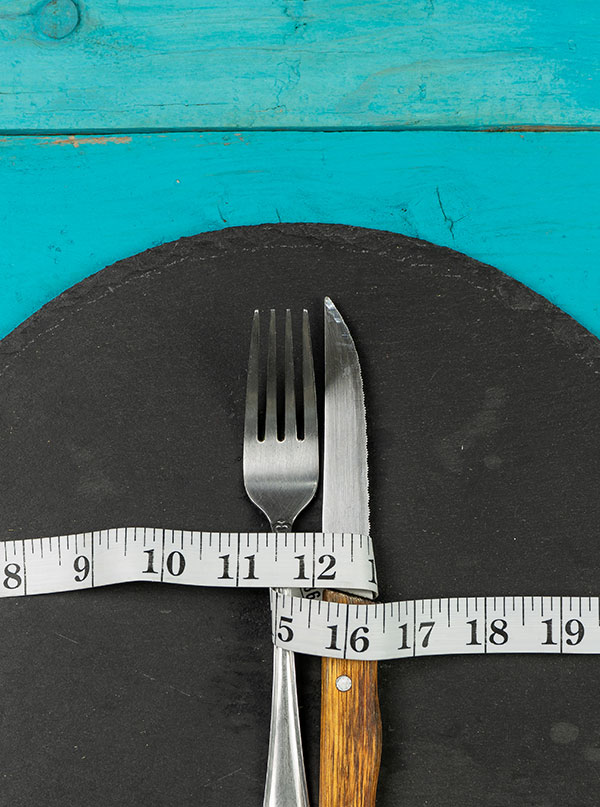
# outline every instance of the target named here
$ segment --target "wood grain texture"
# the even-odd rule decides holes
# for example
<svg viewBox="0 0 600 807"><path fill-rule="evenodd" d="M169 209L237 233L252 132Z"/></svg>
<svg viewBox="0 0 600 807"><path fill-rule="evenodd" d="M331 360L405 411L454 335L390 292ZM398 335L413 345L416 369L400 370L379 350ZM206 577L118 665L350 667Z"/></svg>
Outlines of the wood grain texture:
<svg viewBox="0 0 600 807"><path fill-rule="evenodd" d="M600 162L600 133L563 134L414 132L396 133L238 133L27 137L0 138L0 334L5 334L59 292L112 262L181 236L237 225L284 221L336 222L399 232L448 246L496 266L553 300L593 331L600 334L600 275L597 271L597 256L600 252L600 198L597 191Z"/></svg>
<svg viewBox="0 0 600 807"><path fill-rule="evenodd" d="M382 730L377 681L377 662L323 658L321 684L321 725L319 807L375 807L378 776L382 750ZM351 604L369 602L364 599L326 590L323 597L327 601ZM346 692L338 690L335 683L340 676L347 676L352 682L351 688Z"/></svg>
<svg viewBox="0 0 600 807"><path fill-rule="evenodd" d="M484 127L498 125L600 125L599 8L596 0L563 3L558 0L489 0L483 4L467 0L372 0L356 4L347 0L209 0L201 4L184 0L158 2L95 0L78 3L79 19L74 21L72 0L52 0L53 15L44 12L48 4L6 0L0 10L0 34L5 68L0 75L0 113L2 130L13 132L239 128Z"/></svg>

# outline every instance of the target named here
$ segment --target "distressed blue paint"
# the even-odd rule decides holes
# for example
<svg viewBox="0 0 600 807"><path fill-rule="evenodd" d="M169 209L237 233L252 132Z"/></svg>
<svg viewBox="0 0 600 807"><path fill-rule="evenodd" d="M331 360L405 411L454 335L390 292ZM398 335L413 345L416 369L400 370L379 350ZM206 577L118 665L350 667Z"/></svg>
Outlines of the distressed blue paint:
<svg viewBox="0 0 600 807"><path fill-rule="evenodd" d="M240 133L236 134L198 133L107 137L21 137L0 139L0 225L3 236L0 257L0 334L4 334L59 292L111 262L180 236L235 225L282 221L336 222L391 230L450 246L496 266L538 290L600 335L599 202L600 133L551 134L406 132L402 133Z"/></svg>
<svg viewBox="0 0 600 807"><path fill-rule="evenodd" d="M0 38L3 68L0 72L0 125L4 131L99 131L193 128L256 128L483 127L521 124L600 125L600 4L595 0L535 0L371 0L359 3L348 0L173 0L163 3L141 0L77 0L81 19L74 31L57 40L40 33L39 20L45 1L6 0L0 4ZM61 36L70 26L71 0L56 0L54 26Z"/></svg>

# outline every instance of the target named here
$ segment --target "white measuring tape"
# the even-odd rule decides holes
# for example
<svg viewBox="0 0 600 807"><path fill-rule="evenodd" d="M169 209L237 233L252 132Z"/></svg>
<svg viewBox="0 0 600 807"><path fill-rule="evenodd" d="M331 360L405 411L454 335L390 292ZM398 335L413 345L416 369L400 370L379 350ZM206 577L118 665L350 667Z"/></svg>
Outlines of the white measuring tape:
<svg viewBox="0 0 600 807"><path fill-rule="evenodd" d="M246 587L280 587L302 589L337 588L356 591L356 595L370 597L377 594L372 542L368 536L325 533L239 533L205 532L136 527L127 527L68 535L2 542L0 550L0 598L92 588L119 583L142 581L201 586Z"/></svg>
<svg viewBox="0 0 600 807"><path fill-rule="evenodd" d="M353 605L316 601L274 594L272 605L274 642L278 645L302 653L351 659L371 660L454 654L529 653L600 654L600 597L517 596L445 598Z"/></svg>
<svg viewBox="0 0 600 807"><path fill-rule="evenodd" d="M600 597L529 596L448 598L351 605L320 601L320 589L338 589L370 598L378 594L372 542L368 536L334 533L227 533L128 527L52 537L4 541L0 550L0 598L100 587L117 583L144 581L200 586L291 588L294 595L272 592L271 599L274 644L297 652L342 658L372 660L448 654L535 653L600 653Z"/></svg>

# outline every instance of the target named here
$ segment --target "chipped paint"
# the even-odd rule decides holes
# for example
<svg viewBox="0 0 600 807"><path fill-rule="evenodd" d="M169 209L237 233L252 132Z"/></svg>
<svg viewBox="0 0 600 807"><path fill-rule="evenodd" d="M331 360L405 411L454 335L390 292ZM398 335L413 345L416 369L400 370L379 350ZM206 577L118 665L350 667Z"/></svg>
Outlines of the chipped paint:
<svg viewBox="0 0 600 807"><path fill-rule="evenodd" d="M593 131L600 131L600 126L588 125L590 126L566 125L554 125L550 124L544 125L533 125L523 124L519 125L492 126L479 129L479 131L486 132L533 132L537 133L550 132L570 132Z"/></svg>
<svg viewBox="0 0 600 807"><path fill-rule="evenodd" d="M77 149L82 145L95 145L118 144L126 144L131 143L132 138L128 135L110 136L89 136L85 137L74 135L69 135L65 137L56 138L50 141L50 145L70 145Z"/></svg>

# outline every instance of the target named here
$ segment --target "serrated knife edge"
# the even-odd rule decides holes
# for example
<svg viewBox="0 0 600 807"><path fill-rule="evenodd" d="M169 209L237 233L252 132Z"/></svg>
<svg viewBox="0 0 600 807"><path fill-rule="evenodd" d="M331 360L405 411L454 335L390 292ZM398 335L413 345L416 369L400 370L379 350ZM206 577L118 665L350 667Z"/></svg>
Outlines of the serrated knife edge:
<svg viewBox="0 0 600 807"><path fill-rule="evenodd" d="M323 532L349 532L369 534L369 508L366 418L362 378L358 356L354 342L346 324L330 298L326 297L324 301L325 309L325 418L323 485Z"/></svg>

